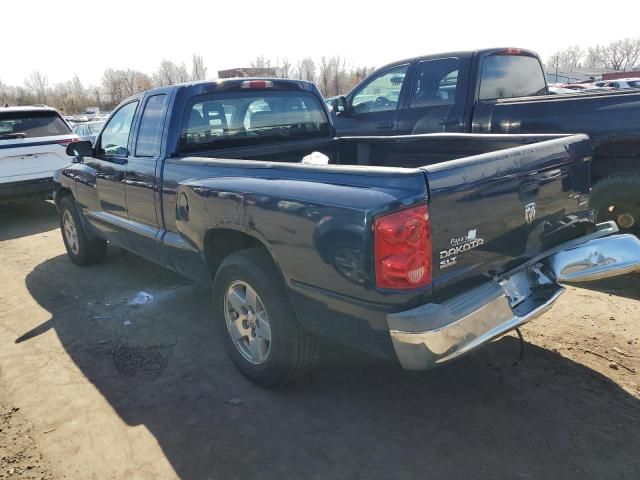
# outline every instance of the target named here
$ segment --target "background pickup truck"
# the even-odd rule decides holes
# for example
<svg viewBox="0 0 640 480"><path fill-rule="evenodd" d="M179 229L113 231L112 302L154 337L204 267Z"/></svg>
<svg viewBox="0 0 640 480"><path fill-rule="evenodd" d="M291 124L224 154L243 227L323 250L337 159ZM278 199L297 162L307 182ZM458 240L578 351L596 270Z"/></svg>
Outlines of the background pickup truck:
<svg viewBox="0 0 640 480"><path fill-rule="evenodd" d="M313 84L289 80L245 79L178 85L151 90L128 99L115 110L92 146L90 142L77 142L67 148L74 162L56 173L55 201L60 213L63 239L71 260L82 266L102 259L109 241L206 285L213 285L212 317L237 368L260 385L278 386L310 370L317 356L318 334L371 353L397 360L407 369L425 369L447 362L537 316L564 291L558 282L587 280L634 271L640 263L640 242L634 235L607 236L617 230L614 223L597 226L587 205L591 148L585 135L431 135L379 138L337 138L322 98ZM300 161L316 151L325 156L327 163Z"/></svg>
<svg viewBox="0 0 640 480"><path fill-rule="evenodd" d="M334 121L338 135L397 135L440 132L498 133L585 133L590 136L593 147L591 179L594 186L591 198L592 205L597 211L598 221L616 221L622 231L640 234L640 89L599 93L549 94L543 69L537 54L521 49L504 48L439 54L399 61L382 67L360 83L347 96L334 99Z"/></svg>

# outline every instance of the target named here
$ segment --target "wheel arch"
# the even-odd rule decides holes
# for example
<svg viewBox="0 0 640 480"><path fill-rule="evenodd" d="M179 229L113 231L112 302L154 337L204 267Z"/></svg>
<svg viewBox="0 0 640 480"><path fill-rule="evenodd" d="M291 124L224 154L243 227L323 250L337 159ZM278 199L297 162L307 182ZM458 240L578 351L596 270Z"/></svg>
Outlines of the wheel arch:
<svg viewBox="0 0 640 480"><path fill-rule="evenodd" d="M60 205L60 203L64 197L71 195L73 195L72 191L69 188L61 186L56 189L55 193L54 202L56 206L56 207L59 211Z"/></svg>
<svg viewBox="0 0 640 480"><path fill-rule="evenodd" d="M223 261L230 256L241 251L253 248L261 248L265 250L278 271L281 278L284 283L284 278L278 262L266 242L256 236L243 231L230 228L211 228L205 233L204 242L204 255L208 271L212 279L214 279L219 268Z"/></svg>

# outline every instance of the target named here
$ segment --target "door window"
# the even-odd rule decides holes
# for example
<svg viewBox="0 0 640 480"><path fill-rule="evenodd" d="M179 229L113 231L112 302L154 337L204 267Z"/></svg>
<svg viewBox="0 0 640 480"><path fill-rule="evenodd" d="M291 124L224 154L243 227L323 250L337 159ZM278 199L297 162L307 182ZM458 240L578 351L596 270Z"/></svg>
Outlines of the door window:
<svg viewBox="0 0 640 480"><path fill-rule="evenodd" d="M459 79L458 75L460 67L460 60L456 58L446 58L421 62L418 67L413 89L410 108L430 106L451 105L455 103L457 87Z"/></svg>
<svg viewBox="0 0 640 480"><path fill-rule="evenodd" d="M134 101L123 106L111 117L104 129L101 137L99 153L105 155L124 156L128 156L128 141L134 116L138 102Z"/></svg>
<svg viewBox="0 0 640 480"><path fill-rule="evenodd" d="M142 116L136 144L136 156L143 157L154 157L159 155L166 99L166 93L149 97L146 102Z"/></svg>
<svg viewBox="0 0 640 480"><path fill-rule="evenodd" d="M365 113L395 110L397 108L403 83L407 74L408 65L402 65L383 72L366 83L354 96L352 102L352 107L355 113Z"/></svg>

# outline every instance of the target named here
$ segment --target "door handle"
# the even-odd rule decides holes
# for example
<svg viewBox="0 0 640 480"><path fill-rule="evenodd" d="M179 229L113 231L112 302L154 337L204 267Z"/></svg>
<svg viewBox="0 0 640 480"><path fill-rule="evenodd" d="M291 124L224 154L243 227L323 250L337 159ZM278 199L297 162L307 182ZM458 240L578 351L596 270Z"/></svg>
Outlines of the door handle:
<svg viewBox="0 0 640 480"><path fill-rule="evenodd" d="M376 124L376 129L382 130L391 129L394 127L394 123L392 122L380 122Z"/></svg>

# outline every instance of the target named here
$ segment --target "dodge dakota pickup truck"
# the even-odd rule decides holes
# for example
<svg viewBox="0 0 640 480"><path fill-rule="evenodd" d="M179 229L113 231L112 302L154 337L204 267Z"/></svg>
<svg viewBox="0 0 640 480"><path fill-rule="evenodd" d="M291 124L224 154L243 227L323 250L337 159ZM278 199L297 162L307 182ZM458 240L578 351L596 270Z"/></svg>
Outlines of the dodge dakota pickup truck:
<svg viewBox="0 0 640 480"><path fill-rule="evenodd" d="M72 261L83 266L102 260L109 241L212 288L211 316L235 365L254 382L264 386L279 386L307 372L316 363L319 335L395 361L407 369L427 369L448 362L534 318L550 306L563 291L562 283L584 281L635 271L640 264L640 241L633 235L610 236L618 230L613 222L596 225L588 205L591 147L586 135L489 135L449 134L337 138L326 105L314 84L282 79L232 79L157 88L131 97L115 109L94 142L75 142L66 149L74 161L55 174L55 202L59 210L63 242Z"/></svg>
<svg viewBox="0 0 640 480"><path fill-rule="evenodd" d="M356 86L345 96L334 99L334 122L338 135L397 135L442 132L499 133L585 133L590 136L593 147L591 178L593 189L590 203L597 211L597 221L616 221L621 231L640 234L640 88L594 93L549 94L542 65L536 53L521 49L501 48L474 51L443 53L399 61L380 68Z"/></svg>

